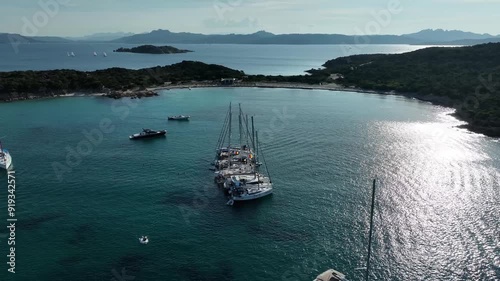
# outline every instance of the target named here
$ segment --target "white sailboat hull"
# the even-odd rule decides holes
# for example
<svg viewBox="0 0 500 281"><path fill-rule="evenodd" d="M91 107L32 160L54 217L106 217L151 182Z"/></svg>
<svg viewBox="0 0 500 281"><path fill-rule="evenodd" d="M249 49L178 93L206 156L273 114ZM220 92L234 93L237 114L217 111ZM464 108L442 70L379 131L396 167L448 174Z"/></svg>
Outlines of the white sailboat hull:
<svg viewBox="0 0 500 281"><path fill-rule="evenodd" d="M0 168L5 169L9 169L11 167L12 163L12 158L10 154L7 150L4 149L3 151L4 157L0 157Z"/></svg>
<svg viewBox="0 0 500 281"><path fill-rule="evenodd" d="M232 200L237 201L247 201L254 200L265 197L272 194L273 193L273 189L271 184L268 185L263 187L249 188L248 187L247 192L246 192L242 194L234 196L233 194L232 199Z"/></svg>

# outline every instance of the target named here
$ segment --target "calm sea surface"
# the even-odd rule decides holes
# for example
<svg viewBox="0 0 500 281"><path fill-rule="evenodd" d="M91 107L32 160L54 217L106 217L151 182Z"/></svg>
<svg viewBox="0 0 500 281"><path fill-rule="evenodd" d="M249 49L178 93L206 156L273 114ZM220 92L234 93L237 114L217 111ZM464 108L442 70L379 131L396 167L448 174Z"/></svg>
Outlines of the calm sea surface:
<svg viewBox="0 0 500 281"><path fill-rule="evenodd" d="M362 272L356 271L366 258L371 179L379 178L375 213L372 278L379 280L500 280L500 176L500 144L494 140L456 128L461 123L449 115L449 109L399 97L343 92L248 88L244 89L199 89L163 92L155 98L116 101L104 98L66 98L0 104L0 137L13 156L17 180L16 275L7 274L5 225L0 232L0 280L133 280L251 280L310 280L327 268L337 268L353 280L361 280ZM213 173L208 170L229 102L241 103L245 112L254 116L275 188L274 196L259 201L227 207L225 195L213 185ZM145 127L169 130L168 137L145 141L130 141L127 137ZM7 176L0 173L0 221L6 225ZM293 62L297 71L324 59L311 54L311 58ZM166 122L166 115L190 114L192 122ZM100 122L107 122L111 129L99 140ZM85 145L85 132L92 132L96 139L94 145ZM150 235L149 245L140 245L136 239L141 235ZM79 149L86 156L76 157L71 151ZM67 60L64 50L59 62ZM240 58L232 67L244 64ZM269 66L266 71L273 72L274 66ZM122 66L135 65L129 61Z"/></svg>
<svg viewBox="0 0 500 281"><path fill-rule="evenodd" d="M101 43L76 43L60 44L45 43L41 44L26 44L15 46L8 44L0 44L0 71L27 70L72 69L88 71L113 67L120 67L134 69L177 63L186 60L192 60L222 65L244 71L249 74L289 75L296 74L301 74L306 70L320 67L328 60L338 57L356 54L377 53L399 53L411 51L426 47L427 46L393 45L253 45L191 45L175 44L174 46L183 49L188 49L195 52L183 54L161 55L122 53L113 53L113 50L123 47L133 47L138 45ZM76 57L68 57L67 52L74 52ZM93 52L97 52L100 56L94 57ZM103 57L103 52L107 53L107 57Z"/></svg>

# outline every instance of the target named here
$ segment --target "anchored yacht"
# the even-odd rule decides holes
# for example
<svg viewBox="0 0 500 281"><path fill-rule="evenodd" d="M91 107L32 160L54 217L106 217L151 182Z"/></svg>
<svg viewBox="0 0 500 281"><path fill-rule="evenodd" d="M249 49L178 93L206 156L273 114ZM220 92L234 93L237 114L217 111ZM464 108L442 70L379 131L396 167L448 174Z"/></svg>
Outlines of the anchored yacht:
<svg viewBox="0 0 500 281"><path fill-rule="evenodd" d="M176 116L170 116L169 115L168 120L183 121L189 121L190 116L180 115Z"/></svg>
<svg viewBox="0 0 500 281"><path fill-rule="evenodd" d="M148 129L143 129L143 132L134 134L128 137L131 139L138 139L155 137L162 136L166 135L167 131L166 130L162 130L156 131Z"/></svg>
<svg viewBox="0 0 500 281"><path fill-rule="evenodd" d="M0 168L5 169L9 169L12 163L12 158L10 154L7 149L3 149L0 141Z"/></svg>

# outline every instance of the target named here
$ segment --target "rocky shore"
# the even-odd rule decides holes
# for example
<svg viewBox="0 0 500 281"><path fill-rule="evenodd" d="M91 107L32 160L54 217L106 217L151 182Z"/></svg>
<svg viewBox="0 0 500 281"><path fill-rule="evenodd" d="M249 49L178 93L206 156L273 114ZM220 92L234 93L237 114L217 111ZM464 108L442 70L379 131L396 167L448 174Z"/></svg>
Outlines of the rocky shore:
<svg viewBox="0 0 500 281"><path fill-rule="evenodd" d="M156 91L148 90L129 90L125 91L113 91L109 93L102 95L109 98L118 99L125 98L125 97L134 99L138 98L142 98L158 96L159 95Z"/></svg>

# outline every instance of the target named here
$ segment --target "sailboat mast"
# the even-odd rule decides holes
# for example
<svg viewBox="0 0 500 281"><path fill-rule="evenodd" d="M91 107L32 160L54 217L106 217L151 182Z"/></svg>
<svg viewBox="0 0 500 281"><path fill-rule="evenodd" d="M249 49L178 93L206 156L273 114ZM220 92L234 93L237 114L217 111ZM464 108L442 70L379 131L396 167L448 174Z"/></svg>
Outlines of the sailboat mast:
<svg viewBox="0 0 500 281"><path fill-rule="evenodd" d="M369 280L370 258L371 254L371 245L372 241L373 225L374 207L375 199L376 183L376 179L373 180L372 199L371 205L370 224L369 236L368 249L368 255L367 257L365 279L367 281Z"/></svg>
<svg viewBox="0 0 500 281"><path fill-rule="evenodd" d="M242 119L242 115L241 104L239 104L239 117L238 115L239 119L239 142L241 146L243 140L241 139L243 139L242 134L243 128Z"/></svg>
<svg viewBox="0 0 500 281"><path fill-rule="evenodd" d="M256 150L255 143L255 137L254 122L254 118L252 115L251 119L252 127L252 142L254 151Z"/></svg>
<svg viewBox="0 0 500 281"><path fill-rule="evenodd" d="M258 142L259 144L258 139L258 131L256 131L255 134L256 138L255 149L255 159L256 163L258 163L259 147ZM256 169L258 166L259 165L256 165Z"/></svg>
<svg viewBox="0 0 500 281"><path fill-rule="evenodd" d="M247 114L245 119L246 131L246 135L245 133L246 138L246 142L247 146L249 144L249 140L248 138L249 134L248 121L248 116Z"/></svg>
<svg viewBox="0 0 500 281"><path fill-rule="evenodd" d="M5 155L4 156L2 145L0 140L0 159L2 159L6 160Z"/></svg>
<svg viewBox="0 0 500 281"><path fill-rule="evenodd" d="M258 131L256 131L255 134L256 138L256 142L255 147L256 145L255 152L255 167L257 174L257 179L258 179L257 183L260 188L260 176L258 172L259 171L258 160Z"/></svg>
<svg viewBox="0 0 500 281"><path fill-rule="evenodd" d="M231 145L231 139L232 123L232 105L230 102L229 115L229 128L228 145L228 149L230 149Z"/></svg>

